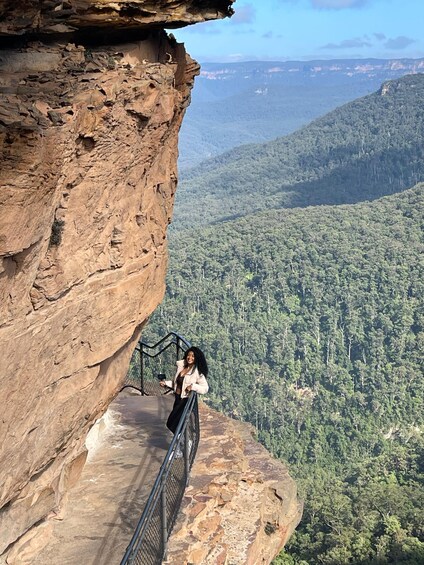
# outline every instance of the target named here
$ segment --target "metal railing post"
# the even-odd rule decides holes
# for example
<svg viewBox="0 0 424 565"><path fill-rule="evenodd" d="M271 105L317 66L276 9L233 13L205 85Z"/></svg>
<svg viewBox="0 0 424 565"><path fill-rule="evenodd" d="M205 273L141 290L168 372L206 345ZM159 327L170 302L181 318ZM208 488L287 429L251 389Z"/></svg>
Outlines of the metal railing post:
<svg viewBox="0 0 424 565"><path fill-rule="evenodd" d="M151 359L159 358L159 367L160 373L166 373L165 368L166 364L163 361L162 354L170 348L170 352L174 348L177 360L180 359L181 355L190 347L190 343L181 336L175 332L169 332L167 335L154 344L151 345L141 340L137 344L130 362L130 366L124 383L121 390L127 387L132 387L140 391L142 395L148 395L152 394L149 388L152 382L156 384L155 380L151 380L151 368L149 364L146 371L145 366L146 358ZM140 368L137 376L132 375L136 366ZM139 377L139 387L133 382ZM134 356L137 354L141 357L137 361ZM152 393L157 395L158 391ZM159 352L157 349L160 347Z"/></svg>
<svg viewBox="0 0 424 565"><path fill-rule="evenodd" d="M178 335L176 338L176 360L179 360L180 354L180 350L181 348L180 343L180 339Z"/></svg>
<svg viewBox="0 0 424 565"><path fill-rule="evenodd" d="M144 343L140 342L140 391L143 396L145 394L144 389L144 353L143 344Z"/></svg>
<svg viewBox="0 0 424 565"><path fill-rule="evenodd" d="M167 518L166 495L166 481L162 479L161 507L162 521L162 541L164 550L163 551L163 559L166 560L167 556L168 529L167 522Z"/></svg>
<svg viewBox="0 0 424 565"><path fill-rule="evenodd" d="M189 426L187 425L185 429L184 440L184 456L185 472L186 486L188 485L190 468L190 443Z"/></svg>

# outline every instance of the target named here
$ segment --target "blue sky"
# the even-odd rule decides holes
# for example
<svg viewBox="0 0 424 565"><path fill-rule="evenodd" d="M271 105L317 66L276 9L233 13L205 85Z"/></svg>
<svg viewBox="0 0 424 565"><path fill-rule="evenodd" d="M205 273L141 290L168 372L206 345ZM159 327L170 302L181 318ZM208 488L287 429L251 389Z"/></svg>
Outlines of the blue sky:
<svg viewBox="0 0 424 565"><path fill-rule="evenodd" d="M199 62L213 61L222 62L252 60L294 60L362 58L372 57L381 58L416 58L424 56L424 0L259 0L255 1L237 0L233 6L236 13L231 19L208 22L173 31L178 41L185 43L187 51Z"/></svg>

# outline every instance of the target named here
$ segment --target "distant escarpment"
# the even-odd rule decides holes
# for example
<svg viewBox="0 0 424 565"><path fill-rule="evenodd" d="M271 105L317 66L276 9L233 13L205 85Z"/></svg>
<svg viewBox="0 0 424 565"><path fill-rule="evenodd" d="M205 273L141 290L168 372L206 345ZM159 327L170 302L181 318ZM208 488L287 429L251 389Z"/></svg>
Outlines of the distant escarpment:
<svg viewBox="0 0 424 565"><path fill-rule="evenodd" d="M166 262L166 230L171 218L176 184L177 136L198 66L178 43L161 29L231 15L230 2L73 2L63 2L1 2L0 103L0 227L0 373L1 383L0 470L0 556L26 531L58 507L64 493L77 478L86 458L84 442L88 430L118 391L143 324L164 296ZM112 35L118 27L135 31L129 44ZM101 28L103 36L93 33Z"/></svg>
<svg viewBox="0 0 424 565"><path fill-rule="evenodd" d="M424 58L414 59L349 59L302 61L261 61L209 63L203 62L188 114L184 120L180 135L181 155L179 161L180 172L197 166L203 161L214 157L241 145L249 143L263 143L291 133L337 107L377 90L383 82L411 74L422 73L424 69Z"/></svg>

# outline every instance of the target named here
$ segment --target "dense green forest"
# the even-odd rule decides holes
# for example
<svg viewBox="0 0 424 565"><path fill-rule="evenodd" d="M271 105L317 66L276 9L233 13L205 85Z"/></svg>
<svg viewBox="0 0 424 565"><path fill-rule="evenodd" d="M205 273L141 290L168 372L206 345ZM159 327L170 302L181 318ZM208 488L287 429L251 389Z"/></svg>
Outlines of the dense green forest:
<svg viewBox="0 0 424 565"><path fill-rule="evenodd" d="M209 403L223 413L255 424L260 441L276 456L287 462L306 503L301 525L275 563L289 565L372 565L395 564L420 565L424 564L424 381L423 377L424 323L424 185L369 203L264 211L206 228L180 231L172 240L166 298L148 325L145 337L151 341L175 328L206 351L211 366ZM378 112L369 128L382 132L386 126L375 97L367 98ZM422 122L417 113L411 130L422 137ZM417 77L404 80L397 93L398 98ZM413 114L396 103L403 120L412 119ZM363 136L370 136L360 127L351 147ZM380 156L387 136L374 147ZM405 147L414 153L413 145L405 134ZM351 135L346 123L339 131ZM421 79L415 83L420 90L424 83ZM389 107L393 102L390 96L385 99ZM352 124L357 124L351 107ZM404 178L410 178L405 164ZM319 143L317 128L315 146Z"/></svg>
<svg viewBox="0 0 424 565"><path fill-rule="evenodd" d="M374 91L385 81L415 72L421 68L423 59L382 60L378 59L347 59L337 60L291 62L271 61L256 61L232 63L202 63L201 75L197 78L190 105L185 116L180 134L180 170L196 166L202 161L244 144L251 143L262 143L288 134L337 107Z"/></svg>
<svg viewBox="0 0 424 565"><path fill-rule="evenodd" d="M190 228L236 218L252 212L269 209L300 207L322 204L342 204L374 199L407 189L424 179L424 113L422 107L424 96L424 74L415 74L385 83L379 91L349 103L314 121L297 132L265 144L243 146L206 162L182 175L175 210L175 223L172 229Z"/></svg>

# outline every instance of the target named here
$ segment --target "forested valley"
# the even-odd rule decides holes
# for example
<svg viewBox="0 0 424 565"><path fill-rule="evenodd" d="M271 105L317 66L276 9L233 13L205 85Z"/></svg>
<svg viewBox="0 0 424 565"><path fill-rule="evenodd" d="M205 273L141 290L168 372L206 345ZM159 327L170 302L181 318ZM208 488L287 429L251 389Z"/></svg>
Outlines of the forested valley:
<svg viewBox="0 0 424 565"><path fill-rule="evenodd" d="M318 117L345 103L373 92L385 81L422 71L424 67L424 59L373 59L358 59L295 61L256 61L232 63L201 63L201 75L197 77L190 104L182 124L179 144L180 148L179 171L196 166L202 161L220 154L237 146L249 143L262 143L293 132Z"/></svg>
<svg viewBox="0 0 424 565"><path fill-rule="evenodd" d="M388 167L393 181L386 188L381 181L378 191L368 196L372 202L287 208L281 204L247 214L242 181L229 187L229 196L241 200L241 218L221 222L213 207L209 209L203 193L191 203L191 222L178 224L172 232L166 298L149 323L144 336L150 342L176 328L207 353L211 371L208 404L230 416L254 424L259 439L273 455L287 462L305 501L303 520L284 551L275 561L275 565L424 565L424 355L424 183L403 191L402 183L422 175L422 116L415 105L415 119L403 105L397 106L412 132L401 132L395 161L383 161L381 172ZM369 144L363 154L359 153L329 190L335 195L338 189L347 195L362 186L356 177L373 141L377 152L378 133L389 118L377 104L372 115L373 97L359 101L351 121ZM334 148L329 132L320 131L315 121L316 171L322 158L320 138ZM423 89L423 77L410 77L388 84L403 96L405 83ZM253 187L253 165L251 186L258 202L273 192L265 190L260 173ZM195 228L200 207L205 206L212 225ZM339 129L337 120L333 120L334 131L348 143L352 129ZM269 165L280 158L266 146L255 151L266 153ZM228 201L223 182L220 197L224 211ZM402 192L376 199L378 194L397 190ZM394 102L387 97L386 111L391 114ZM365 191L351 198L356 203ZM313 160L313 142L308 149ZM365 112L362 124L359 107ZM324 118L320 126L330 127ZM286 139L279 141L287 150ZM239 169L242 178L246 169Z"/></svg>
<svg viewBox="0 0 424 565"><path fill-rule="evenodd" d="M182 175L175 210L173 230L229 220L252 212L274 208L287 208L326 204L354 203L374 199L412 187L423 178L424 172L424 74L415 74L384 83L378 91L336 109L292 134L261 145L246 145L207 161Z"/></svg>

